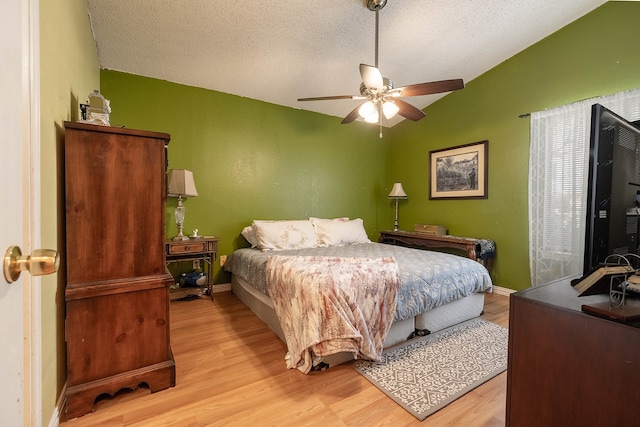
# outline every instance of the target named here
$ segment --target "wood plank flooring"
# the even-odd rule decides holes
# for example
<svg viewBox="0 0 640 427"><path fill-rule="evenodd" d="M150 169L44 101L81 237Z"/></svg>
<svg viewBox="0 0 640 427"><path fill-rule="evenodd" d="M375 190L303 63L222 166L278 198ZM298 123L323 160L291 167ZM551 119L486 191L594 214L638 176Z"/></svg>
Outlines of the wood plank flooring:
<svg viewBox="0 0 640 427"><path fill-rule="evenodd" d="M176 366L177 383L175 387L152 394L145 388L120 392L115 396L98 400L93 413L59 424L65 427L98 426L388 426L450 425L471 426L503 426L505 420L506 372L485 383L431 416L421 423L356 372L349 363L334 367L324 372L305 375L296 370L286 369L284 358L286 347L259 319L230 292L215 293L214 300L171 301L171 340ZM486 297L484 318L508 327L508 297L489 293Z"/></svg>

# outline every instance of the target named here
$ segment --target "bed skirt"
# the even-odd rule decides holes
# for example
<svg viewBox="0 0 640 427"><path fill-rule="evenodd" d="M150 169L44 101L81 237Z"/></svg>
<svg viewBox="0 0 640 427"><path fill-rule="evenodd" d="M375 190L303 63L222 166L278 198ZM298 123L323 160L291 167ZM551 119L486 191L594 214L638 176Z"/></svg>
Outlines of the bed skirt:
<svg viewBox="0 0 640 427"><path fill-rule="evenodd" d="M463 298L433 309L412 318L394 322L391 327L384 341L384 348L389 347L412 338L417 330L433 332L446 328L478 316L482 313L484 306L484 293L475 293ZM257 290L241 278L231 274L231 280L232 292L278 336L281 341L286 342L283 332L271 301L267 296ZM324 361L327 365L332 366L353 360L353 353L339 353L325 357Z"/></svg>

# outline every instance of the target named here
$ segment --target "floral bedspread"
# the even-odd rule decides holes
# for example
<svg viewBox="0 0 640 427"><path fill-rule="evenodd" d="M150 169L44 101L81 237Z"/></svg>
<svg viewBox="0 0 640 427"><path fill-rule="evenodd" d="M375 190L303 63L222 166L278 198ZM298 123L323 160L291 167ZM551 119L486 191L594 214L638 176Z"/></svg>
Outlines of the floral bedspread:
<svg viewBox="0 0 640 427"><path fill-rule="evenodd" d="M324 257L312 256L270 256L267 262L266 273L267 286L283 331L288 348L286 359L288 368L296 368L307 374L311 369L315 358L341 352L352 352L355 358L363 358L380 361L384 340L393 320L396 304L397 291L400 284L398 266L393 258Z"/></svg>
<svg viewBox="0 0 640 427"><path fill-rule="evenodd" d="M230 255L224 267L228 271L252 284L255 288L270 296L266 283L266 265L269 258L276 256L315 256L376 258L393 257L398 265L401 284L398 294L394 321L403 320L414 316L477 292L492 292L492 281L487 270L481 263L456 255L426 250L376 243L364 243L345 246L265 252L256 249L245 248L237 250Z"/></svg>

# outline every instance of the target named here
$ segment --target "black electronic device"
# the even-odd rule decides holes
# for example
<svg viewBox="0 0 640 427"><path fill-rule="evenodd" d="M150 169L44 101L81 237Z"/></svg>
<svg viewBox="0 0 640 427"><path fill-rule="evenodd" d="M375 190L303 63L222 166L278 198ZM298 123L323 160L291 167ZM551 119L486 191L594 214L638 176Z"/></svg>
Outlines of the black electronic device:
<svg viewBox="0 0 640 427"><path fill-rule="evenodd" d="M640 248L638 244L640 219L640 121L630 122L599 104L594 104L592 108L587 199L584 267L583 271L585 275L612 254L637 254Z"/></svg>

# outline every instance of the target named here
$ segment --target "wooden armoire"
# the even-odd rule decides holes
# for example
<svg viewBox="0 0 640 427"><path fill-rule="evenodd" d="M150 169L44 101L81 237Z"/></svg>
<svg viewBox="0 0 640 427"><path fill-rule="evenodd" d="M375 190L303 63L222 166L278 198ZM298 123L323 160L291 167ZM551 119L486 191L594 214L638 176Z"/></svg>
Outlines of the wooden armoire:
<svg viewBox="0 0 640 427"><path fill-rule="evenodd" d="M112 395L123 388L133 389L146 384L152 393L175 385L175 366L170 347L169 302L169 287L174 281L166 269L164 252L167 148L170 138L169 134L71 122L65 122L64 156L66 216L66 301L67 387L63 419L70 419L91 412L96 398L104 394Z"/></svg>

